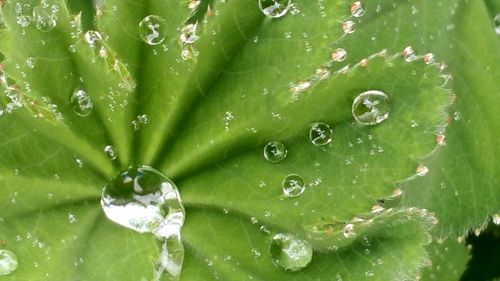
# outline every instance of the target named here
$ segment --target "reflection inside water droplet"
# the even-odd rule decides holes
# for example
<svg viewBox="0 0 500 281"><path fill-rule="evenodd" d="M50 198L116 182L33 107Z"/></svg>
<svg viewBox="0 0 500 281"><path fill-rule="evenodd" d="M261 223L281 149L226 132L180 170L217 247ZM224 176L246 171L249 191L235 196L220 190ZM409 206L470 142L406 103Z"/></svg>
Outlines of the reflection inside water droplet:
<svg viewBox="0 0 500 281"><path fill-rule="evenodd" d="M361 124L366 125L375 125L380 123L387 119L389 115L390 103L388 96L384 93L380 91L376 90L372 90L361 93L354 101L352 107L352 113L355 120Z"/></svg>
<svg viewBox="0 0 500 281"><path fill-rule="evenodd" d="M279 18L285 15L288 11L291 5L291 0L259 0L259 6L263 14L268 17L273 18Z"/></svg>
<svg viewBox="0 0 500 281"><path fill-rule="evenodd" d="M274 236L271 242L269 249L273 263L279 267L292 272L298 271L306 267L311 261L313 252L311 244L308 241L299 239L291 234L287 234L279 233Z"/></svg>
<svg viewBox="0 0 500 281"><path fill-rule="evenodd" d="M276 141L272 141L265 145L264 150L264 156L266 160L272 163L277 163L281 161L286 157L287 153L287 149L285 145L281 142Z"/></svg>
<svg viewBox="0 0 500 281"><path fill-rule="evenodd" d="M70 101L74 111L77 114L84 117L90 115L93 109L93 103L89 95L84 91L80 89L77 89L73 94Z"/></svg>
<svg viewBox="0 0 500 281"><path fill-rule="evenodd" d="M302 177L296 174L291 174L287 176L286 176L282 183L282 187L283 193L286 197L295 197L299 196L304 192L305 188L305 186L304 181Z"/></svg>
<svg viewBox="0 0 500 281"><path fill-rule="evenodd" d="M332 134L333 134L332 130L329 125L325 123L320 122L313 124L313 125L310 130L309 135L311 141L314 145L321 146L326 145L330 143L332 139Z"/></svg>
<svg viewBox="0 0 500 281"><path fill-rule="evenodd" d="M141 39L145 42L150 45L157 45L163 42L165 38L164 29L165 20L162 17L154 15L149 15L144 18L139 24L139 32Z"/></svg>
<svg viewBox="0 0 500 281"><path fill-rule="evenodd" d="M15 254L9 250L1 249L0 252L0 276L3 275L9 275L13 273L17 268L18 264L17 258Z"/></svg>
<svg viewBox="0 0 500 281"><path fill-rule="evenodd" d="M181 238L181 231L184 221L185 213L178 190L174 183L153 168L143 166L139 168L131 168L118 175L105 186L102 194L101 205L107 217L114 222L123 226L141 233L152 233L162 245L159 259L156 265L154 280L158 281L165 275L168 280L179 280L184 254L184 250Z"/></svg>

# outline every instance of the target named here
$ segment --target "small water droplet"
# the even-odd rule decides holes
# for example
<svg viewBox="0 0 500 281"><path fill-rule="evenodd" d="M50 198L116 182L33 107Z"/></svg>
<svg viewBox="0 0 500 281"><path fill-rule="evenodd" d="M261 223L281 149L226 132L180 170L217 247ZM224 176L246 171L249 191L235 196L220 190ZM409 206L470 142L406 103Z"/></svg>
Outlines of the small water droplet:
<svg viewBox="0 0 500 281"><path fill-rule="evenodd" d="M264 156L266 160L272 163L277 163L281 161L286 158L287 153L287 149L285 145L281 142L276 141L272 141L268 143L267 143L264 148Z"/></svg>
<svg viewBox="0 0 500 281"><path fill-rule="evenodd" d="M83 168L84 163L83 162L81 159L77 158L76 160L75 158L75 161L77 165L79 168Z"/></svg>
<svg viewBox="0 0 500 281"><path fill-rule="evenodd" d="M269 249L273 263L279 267L292 272L298 271L303 269L311 262L313 253L312 246L308 241L299 239L291 234L287 234L279 233L274 236L271 242Z"/></svg>
<svg viewBox="0 0 500 281"><path fill-rule="evenodd" d="M165 24L165 21L162 17L154 15L149 15L144 18L139 24L139 30L141 39L146 43L150 45L157 45L162 43L165 39L164 28L161 26Z"/></svg>
<svg viewBox="0 0 500 281"><path fill-rule="evenodd" d="M73 224L74 223L77 221L77 218L74 214L70 213L68 215L68 219L69 223Z"/></svg>
<svg viewBox="0 0 500 281"><path fill-rule="evenodd" d="M384 93L380 91L376 90L372 90L361 93L354 101L352 107L352 112L353 116L358 123L365 125L375 125L380 123L387 119L389 115L390 104L388 96Z"/></svg>
<svg viewBox="0 0 500 281"><path fill-rule="evenodd" d="M77 114L84 117L90 115L93 109L93 103L90 97L84 90L78 89L73 94L70 101L74 111Z"/></svg>
<svg viewBox="0 0 500 281"><path fill-rule="evenodd" d="M313 124L313 125L310 130L309 135L311 142L315 145L319 146L323 146L329 144L332 140L332 136L333 132L329 125L325 123L320 122Z"/></svg>
<svg viewBox="0 0 500 281"><path fill-rule="evenodd" d="M429 171L429 170L426 166L422 165L419 165L416 170L416 174L417 176L421 176L422 177L427 175Z"/></svg>
<svg viewBox="0 0 500 281"><path fill-rule="evenodd" d="M195 42L195 41L199 39L199 37L196 33L197 29L197 23L193 23L195 24L189 24L185 26L181 29L181 33L180 37L179 37L182 43L187 44L191 44Z"/></svg>
<svg viewBox="0 0 500 281"><path fill-rule="evenodd" d="M427 53L429 54L424 55L423 59L425 64L431 64L435 62L435 59L433 54L431 53Z"/></svg>
<svg viewBox="0 0 500 281"><path fill-rule="evenodd" d="M252 255L255 257L259 257L261 256L261 252L256 248L252 248L251 251Z"/></svg>
<svg viewBox="0 0 500 281"><path fill-rule="evenodd" d="M365 12L362 4L361 1L356 1L351 4L351 12L352 16L356 17L360 17L364 15Z"/></svg>
<svg viewBox="0 0 500 281"><path fill-rule="evenodd" d="M290 174L283 179L282 186L283 194L287 197L295 197L299 196L304 192L305 188L305 186L304 181L302 177L296 174Z"/></svg>
<svg viewBox="0 0 500 281"><path fill-rule="evenodd" d="M352 34L355 30L355 23L352 21L349 20L344 22L343 21L342 28L345 34Z"/></svg>
<svg viewBox="0 0 500 281"><path fill-rule="evenodd" d="M259 5L260 9L265 16L272 18L279 18L283 16L287 13L290 8L291 4L291 0L259 0Z"/></svg>
<svg viewBox="0 0 500 281"><path fill-rule="evenodd" d="M500 14L497 14L494 18L493 22L496 34L499 35L500 35Z"/></svg>
<svg viewBox="0 0 500 281"><path fill-rule="evenodd" d="M9 275L11 274L17 269L18 263L16 255L12 252L8 250L4 249L0 249L0 275Z"/></svg>
<svg viewBox="0 0 500 281"><path fill-rule="evenodd" d="M102 41L102 36L99 31L89 30L85 33L84 37L86 42L92 47L98 42Z"/></svg>
<svg viewBox="0 0 500 281"><path fill-rule="evenodd" d="M338 48L332 52L331 57L333 61L340 62L344 61L347 55L347 53L345 49L341 48Z"/></svg>
<svg viewBox="0 0 500 281"><path fill-rule="evenodd" d="M104 151L107 157L111 160L115 160L117 157L116 151L115 150L113 146L112 146L109 145L104 148Z"/></svg>
<svg viewBox="0 0 500 281"><path fill-rule="evenodd" d="M34 8L33 9L33 20L35 27L39 30L43 32L48 32L55 28L57 24L56 18L57 19L56 15L52 13L52 10L47 6L42 5Z"/></svg>
<svg viewBox="0 0 500 281"><path fill-rule="evenodd" d="M28 67L28 68L33 69L35 68L36 63L36 59L33 57L28 57L26 61L26 63Z"/></svg>
<svg viewBox="0 0 500 281"><path fill-rule="evenodd" d="M403 50L402 55L406 62L411 62L417 59L417 57L414 50L410 45Z"/></svg>

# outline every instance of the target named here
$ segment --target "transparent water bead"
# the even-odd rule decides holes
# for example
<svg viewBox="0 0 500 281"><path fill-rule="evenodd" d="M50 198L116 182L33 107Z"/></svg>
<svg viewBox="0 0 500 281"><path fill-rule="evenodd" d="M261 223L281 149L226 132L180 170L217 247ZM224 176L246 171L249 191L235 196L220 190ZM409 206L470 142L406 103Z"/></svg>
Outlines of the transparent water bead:
<svg viewBox="0 0 500 281"><path fill-rule="evenodd" d="M265 16L272 18L279 18L283 16L289 11L291 4L291 0L259 0L259 5L260 9Z"/></svg>
<svg viewBox="0 0 500 281"><path fill-rule="evenodd" d="M109 145L107 145L104 149L104 151L107 157L111 160L114 160L118 157L117 156L116 152L113 146Z"/></svg>
<svg viewBox="0 0 500 281"><path fill-rule="evenodd" d="M356 26L355 28L355 23L352 21L349 20L344 22L343 21L342 28L345 34L351 34L355 32Z"/></svg>
<svg viewBox="0 0 500 281"><path fill-rule="evenodd" d="M102 35L97 31L92 30L88 30L85 34L84 36L85 40L90 46L94 46L96 42L102 41Z"/></svg>
<svg viewBox="0 0 500 281"><path fill-rule="evenodd" d="M360 17L364 15L364 11L365 12L362 4L361 1L356 1L351 4L351 12L352 16L356 17Z"/></svg>
<svg viewBox="0 0 500 281"><path fill-rule="evenodd" d="M26 65L27 63L28 68L33 69L35 68L36 64L36 58L32 57L28 57L26 60Z"/></svg>
<svg viewBox="0 0 500 281"><path fill-rule="evenodd" d="M33 14L31 5L26 3L21 3L17 2L15 7L16 19L16 23L21 27L26 27L30 25L32 21L32 14Z"/></svg>
<svg viewBox="0 0 500 281"><path fill-rule="evenodd" d="M139 31L141 39L146 43L150 45L156 45L160 44L164 41L165 37L164 30L165 21L162 17L154 15L149 15L144 18L139 24Z"/></svg>
<svg viewBox="0 0 500 281"><path fill-rule="evenodd" d="M313 253L312 246L308 241L299 239L291 234L287 234L279 233L274 236L271 242L269 249L272 260L275 265L289 271L295 272L303 269L311 262Z"/></svg>
<svg viewBox="0 0 500 281"><path fill-rule="evenodd" d="M123 226L141 233L152 233L162 245L159 259L157 263L154 275L154 281L159 280L165 277L169 280L179 280L181 270L184 257L184 250L181 238L181 229L184 223L185 213L178 190L174 183L155 169L145 166L137 168L131 168L116 176L105 186L102 194L101 205L107 217L114 222Z"/></svg>
<svg viewBox="0 0 500 281"><path fill-rule="evenodd" d="M389 115L390 106L390 102L388 96L384 93L380 91L376 90L371 90L362 93L358 96L355 99L352 106L352 113L355 120L361 124L366 125L375 125L380 123L387 119Z"/></svg>
<svg viewBox="0 0 500 281"><path fill-rule="evenodd" d="M5 275L9 275L11 274L17 269L18 263L16 255L12 252L8 250L2 249L0 249L0 276Z"/></svg>
<svg viewBox="0 0 500 281"><path fill-rule="evenodd" d="M90 97L84 90L78 89L73 94L70 101L72 106L75 113L83 117L90 115L93 109L93 103Z"/></svg>
<svg viewBox="0 0 500 281"><path fill-rule="evenodd" d="M179 38L183 44L191 44L195 42L195 41L199 39L199 37L196 33L197 29L197 23L193 23L195 24L189 24L185 26L181 29L181 34Z"/></svg>
<svg viewBox="0 0 500 281"><path fill-rule="evenodd" d="M338 48L332 52L331 57L333 61L340 62L344 61L347 55L347 53L345 49L341 48Z"/></svg>
<svg viewBox="0 0 500 281"><path fill-rule="evenodd" d="M281 161L286 158L287 153L287 149L285 145L281 142L277 141L272 141L268 143L267 143L264 148L264 156L266 160L272 163L277 163Z"/></svg>
<svg viewBox="0 0 500 281"><path fill-rule="evenodd" d="M305 186L303 178L299 175L295 174L290 174L283 179L282 186L283 194L287 197L297 197L301 195L305 190Z"/></svg>
<svg viewBox="0 0 500 281"><path fill-rule="evenodd" d="M313 124L313 125L310 130L309 135L311 142L315 145L319 146L323 146L328 144L331 143L333 132L329 125L325 123L320 122Z"/></svg>
<svg viewBox="0 0 500 281"><path fill-rule="evenodd" d="M500 35L500 14L497 14L494 18L493 22L495 31L497 35Z"/></svg>
<svg viewBox="0 0 500 281"><path fill-rule="evenodd" d="M54 14L51 8L47 6L43 5L39 6L36 6L33 10L33 22L36 28L40 31L44 32L48 32L55 28L57 24L57 18L56 14Z"/></svg>

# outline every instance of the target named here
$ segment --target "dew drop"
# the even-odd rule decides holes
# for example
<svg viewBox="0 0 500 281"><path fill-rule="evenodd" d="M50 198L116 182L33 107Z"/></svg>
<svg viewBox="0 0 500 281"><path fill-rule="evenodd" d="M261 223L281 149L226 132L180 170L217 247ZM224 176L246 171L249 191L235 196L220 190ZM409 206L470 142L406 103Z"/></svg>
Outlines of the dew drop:
<svg viewBox="0 0 500 281"><path fill-rule="evenodd" d="M16 255L12 252L8 250L2 249L0 249L0 276L3 275L9 275L11 274L17 269L18 263Z"/></svg>
<svg viewBox="0 0 500 281"><path fill-rule="evenodd" d="M16 23L21 27L26 27L30 25L32 21L32 14L31 5L27 4L28 3L24 4L18 2L15 7L16 19Z"/></svg>
<svg viewBox="0 0 500 281"><path fill-rule="evenodd" d="M311 261L313 252L311 244L307 241L299 239L290 234L279 233L274 236L271 242L269 249L273 263L279 267L289 271L295 272L304 269Z"/></svg>
<svg viewBox="0 0 500 281"><path fill-rule="evenodd" d="M85 40L90 46L94 46L96 42L102 41L102 35L97 31L92 30L88 30L85 34L84 36Z"/></svg>
<svg viewBox="0 0 500 281"><path fill-rule="evenodd" d="M323 146L329 144L332 140L332 136L333 132L329 125L325 123L320 122L313 124L313 125L310 130L309 135L311 142L315 145L319 146Z"/></svg>
<svg viewBox="0 0 500 281"><path fill-rule="evenodd" d="M80 89L74 92L72 96L70 101L72 106L75 113L83 117L90 115L93 109L93 103L89 95L84 91Z"/></svg>
<svg viewBox="0 0 500 281"><path fill-rule="evenodd" d="M411 62L417 59L417 57L414 50L411 46L409 46L405 48L402 53L403 57L407 62Z"/></svg>
<svg viewBox="0 0 500 281"><path fill-rule="evenodd" d="M340 62L344 61L347 55L347 53L345 49L341 48L338 48L332 52L331 57L333 61Z"/></svg>
<svg viewBox="0 0 500 281"><path fill-rule="evenodd" d="M388 96L384 93L380 91L376 90L371 90L361 93L354 101L352 107L352 113L355 120L361 124L366 125L375 125L381 123L389 117L390 102Z"/></svg>
<svg viewBox="0 0 500 281"><path fill-rule="evenodd" d="M285 15L288 11L291 5L291 0L259 0L259 5L260 9L265 16L272 18L279 18Z"/></svg>
<svg viewBox="0 0 500 281"><path fill-rule="evenodd" d="M55 28L56 24L57 26L56 16L48 6L45 6L41 5L43 6L38 6L34 8L33 9L33 21L36 28L40 31L44 32L48 32Z"/></svg>
<svg viewBox="0 0 500 281"><path fill-rule="evenodd" d="M500 35L500 14L497 14L494 18L493 22L494 24L495 31L497 35Z"/></svg>
<svg viewBox="0 0 500 281"><path fill-rule="evenodd" d="M422 165L419 165L416 170L416 174L417 176L421 176L422 177L427 175L429 171L429 170L426 166Z"/></svg>
<svg viewBox="0 0 500 281"><path fill-rule="evenodd" d="M165 24L165 20L162 17L154 15L149 15L144 18L139 24L139 30L141 39L146 43L150 45L157 45L163 42L165 38L164 30L161 26Z"/></svg>
<svg viewBox="0 0 500 281"><path fill-rule="evenodd" d="M28 67L28 68L33 69L35 68L36 64L36 59L33 57L28 57L26 61L26 63Z"/></svg>
<svg viewBox="0 0 500 281"><path fill-rule="evenodd" d="M355 30L355 24L354 22L349 20L344 22L343 21L342 28L345 34L352 34Z"/></svg>
<svg viewBox="0 0 500 281"><path fill-rule="evenodd" d="M197 28L197 23L193 23L195 24L189 24L185 26L181 29L181 33L180 37L179 37L182 43L187 44L191 44L198 40L199 38L200 37L196 34Z"/></svg>
<svg viewBox="0 0 500 281"><path fill-rule="evenodd" d="M351 12L352 16L356 17L360 17L364 15L365 12L362 4L361 1L356 1L351 4Z"/></svg>
<svg viewBox="0 0 500 281"><path fill-rule="evenodd" d="M287 149L285 145L281 142L276 141L272 141L268 143L267 143L264 148L264 156L266 160L272 163L277 163L281 161L286 158L287 153Z"/></svg>
<svg viewBox="0 0 500 281"><path fill-rule="evenodd" d="M287 197L297 197L301 195L304 191L305 190L305 186L304 181L302 177L296 174L290 174L283 179L282 186L283 194Z"/></svg>
<svg viewBox="0 0 500 281"><path fill-rule="evenodd" d="M104 148L104 151L107 157L111 160L115 160L117 157L116 151L115 150L113 146L109 145Z"/></svg>
<svg viewBox="0 0 500 281"><path fill-rule="evenodd" d="M431 53L427 53L429 54L424 55L423 59L425 64L430 64L434 63L435 59L433 54Z"/></svg>
<svg viewBox="0 0 500 281"><path fill-rule="evenodd" d="M181 270L184 257L184 250L181 237L181 229L184 223L185 213L177 188L173 182L156 170L146 166L131 168L114 177L103 189L101 204L105 214L111 221L140 233L152 233L162 245L159 260L156 265L154 276L154 280L158 281L165 275L171 280L179 280Z"/></svg>

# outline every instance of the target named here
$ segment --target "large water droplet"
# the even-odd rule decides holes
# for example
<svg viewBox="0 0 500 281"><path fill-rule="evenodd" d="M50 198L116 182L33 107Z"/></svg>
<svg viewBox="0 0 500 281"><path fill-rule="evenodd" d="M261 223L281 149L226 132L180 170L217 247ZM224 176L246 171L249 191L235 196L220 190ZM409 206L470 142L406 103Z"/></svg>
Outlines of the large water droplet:
<svg viewBox="0 0 500 281"><path fill-rule="evenodd" d="M74 92L72 96L70 101L73 107L74 112L79 115L84 117L90 115L93 109L93 103L89 95L84 91L79 89Z"/></svg>
<svg viewBox="0 0 500 281"><path fill-rule="evenodd" d="M311 141L314 145L321 146L326 145L330 143L332 139L332 134L333 134L332 130L329 125L325 123L320 122L313 124L313 125L310 130L309 135Z"/></svg>
<svg viewBox="0 0 500 281"><path fill-rule="evenodd" d="M165 24L165 20L162 17L154 15L149 15L144 18L139 24L139 30L141 39L145 42L150 45L157 45L163 42L165 38L164 29L163 25Z"/></svg>
<svg viewBox="0 0 500 281"><path fill-rule="evenodd" d="M498 14L494 17L494 21L493 21L496 34L499 35L500 35L500 14Z"/></svg>
<svg viewBox="0 0 500 281"><path fill-rule="evenodd" d="M290 234L285 234L279 233L274 236L269 248L273 263L282 268L286 270L295 272L300 270L306 267L311 261L313 252L311 244L307 241L299 239L294 236Z"/></svg>
<svg viewBox="0 0 500 281"><path fill-rule="evenodd" d="M375 125L380 123L387 119L389 115L390 103L388 96L384 93L380 91L376 90L371 90L361 93L354 101L352 107L352 112L355 120L364 125Z"/></svg>
<svg viewBox="0 0 500 281"><path fill-rule="evenodd" d="M277 163L281 161L286 157L287 153L287 149L285 145L281 142L276 141L272 141L268 143L267 143L264 148L264 156L266 160L272 163Z"/></svg>
<svg viewBox="0 0 500 281"><path fill-rule="evenodd" d="M291 0L259 0L259 6L264 15L271 18L279 18L285 15L288 11L291 5Z"/></svg>
<svg viewBox="0 0 500 281"><path fill-rule="evenodd" d="M42 6L38 6L34 8L33 9L33 20L35 27L39 30L43 32L48 32L55 28L56 24L57 26L56 16L49 7Z"/></svg>
<svg viewBox="0 0 500 281"><path fill-rule="evenodd" d="M0 252L0 275L9 275L14 272L17 268L18 264L17 258L15 254L9 250L1 249Z"/></svg>
<svg viewBox="0 0 500 281"><path fill-rule="evenodd" d="M286 176L282 183L282 189L285 196L290 197L296 197L301 195L304 191L305 190L305 186L304 181L302 177L296 174L291 174L287 176Z"/></svg>
<svg viewBox="0 0 500 281"><path fill-rule="evenodd" d="M155 272L155 280L160 280L165 273L169 281L179 279L184 256L184 250L181 238L181 231L184 221L185 213L178 190L173 182L159 172L147 166L143 166L139 168L131 168L118 175L105 186L102 196L101 204L107 217L114 222L123 226L141 233L152 233L162 244L159 260Z"/></svg>

